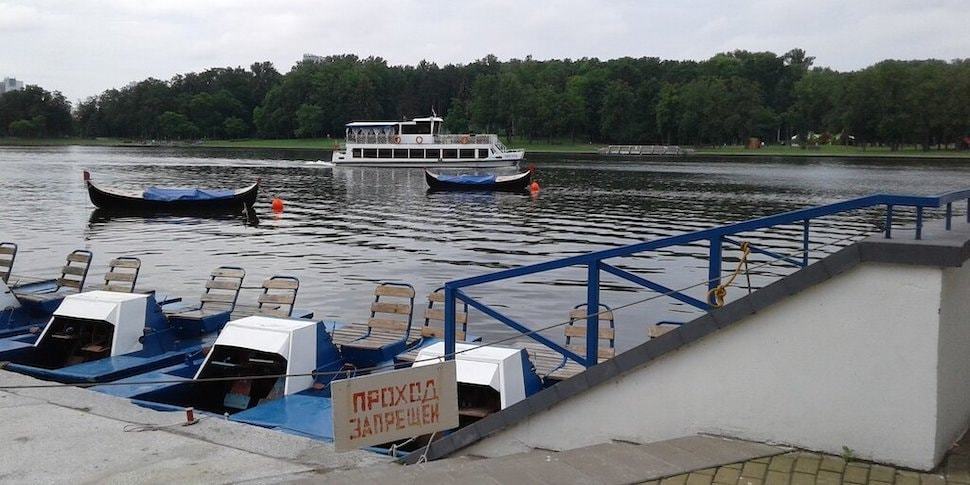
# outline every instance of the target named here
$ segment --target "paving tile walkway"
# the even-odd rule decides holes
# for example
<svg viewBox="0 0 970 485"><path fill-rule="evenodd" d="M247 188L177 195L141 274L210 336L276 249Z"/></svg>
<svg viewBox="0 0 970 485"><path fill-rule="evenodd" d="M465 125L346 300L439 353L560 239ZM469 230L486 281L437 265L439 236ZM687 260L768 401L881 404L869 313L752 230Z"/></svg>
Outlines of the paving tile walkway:
<svg viewBox="0 0 970 485"><path fill-rule="evenodd" d="M867 485L942 485L949 484L970 485L970 437L966 437L951 449L941 465L934 471L927 473L904 469L835 456L802 451L793 451L777 455L724 465L719 467L697 470L642 483L646 485L823 485L844 484Z"/></svg>

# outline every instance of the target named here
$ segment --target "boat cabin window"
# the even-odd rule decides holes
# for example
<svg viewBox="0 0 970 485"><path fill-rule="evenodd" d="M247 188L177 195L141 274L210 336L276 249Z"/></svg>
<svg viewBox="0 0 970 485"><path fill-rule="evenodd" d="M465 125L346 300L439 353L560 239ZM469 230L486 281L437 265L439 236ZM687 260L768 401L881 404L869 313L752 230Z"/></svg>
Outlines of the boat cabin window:
<svg viewBox="0 0 970 485"><path fill-rule="evenodd" d="M460 420L462 425L466 425L499 411L501 408L501 397L499 392L489 386L478 385L458 382L458 399Z"/></svg>
<svg viewBox="0 0 970 485"><path fill-rule="evenodd" d="M420 121L413 124L404 124L400 125L401 129L401 134L405 134L424 135L432 134L431 129L431 123L427 121Z"/></svg>
<svg viewBox="0 0 970 485"><path fill-rule="evenodd" d="M489 156L489 152L488 149L478 149L478 158L486 158Z"/></svg>
<svg viewBox="0 0 970 485"><path fill-rule="evenodd" d="M393 149L393 157L399 159L404 159L408 158L408 150L406 149Z"/></svg>
<svg viewBox="0 0 970 485"><path fill-rule="evenodd" d="M459 158L466 159L470 159L475 158L475 150L473 149L460 149L459 154Z"/></svg>
<svg viewBox="0 0 970 485"><path fill-rule="evenodd" d="M409 150L410 154L410 158L418 159L423 158L425 158L424 154L424 150L420 149L411 149Z"/></svg>
<svg viewBox="0 0 970 485"><path fill-rule="evenodd" d="M352 157L355 158L361 158L362 156L362 149L358 148L356 148L352 150Z"/></svg>
<svg viewBox="0 0 970 485"><path fill-rule="evenodd" d="M437 159L441 158L441 150L439 149L427 149L426 152L426 156L424 157L431 159Z"/></svg>
<svg viewBox="0 0 970 485"><path fill-rule="evenodd" d="M444 149L443 152L443 158L448 159L453 159L458 158L458 150L456 149Z"/></svg>
<svg viewBox="0 0 970 485"><path fill-rule="evenodd" d="M378 149L378 158L392 158L392 150L390 149Z"/></svg>
<svg viewBox="0 0 970 485"><path fill-rule="evenodd" d="M54 369L96 360L110 356L114 329L113 325L104 321L55 316L43 338L37 345L36 360L28 364L50 369Z"/></svg>
<svg viewBox="0 0 970 485"><path fill-rule="evenodd" d="M363 154L362 158L377 158L377 150L375 149L363 149Z"/></svg>
<svg viewBox="0 0 970 485"><path fill-rule="evenodd" d="M278 398L283 395L285 378L241 379L196 383L196 402L199 408L210 411L231 413L251 408L264 401ZM277 354L232 346L216 345L213 350L199 378L219 378L286 374L288 360Z"/></svg>

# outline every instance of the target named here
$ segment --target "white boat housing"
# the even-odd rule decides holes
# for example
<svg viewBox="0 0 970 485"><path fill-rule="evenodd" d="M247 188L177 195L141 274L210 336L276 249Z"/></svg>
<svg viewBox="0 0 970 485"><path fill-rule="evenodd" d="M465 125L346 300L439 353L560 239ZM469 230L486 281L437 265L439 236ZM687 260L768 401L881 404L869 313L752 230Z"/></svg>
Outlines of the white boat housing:
<svg viewBox="0 0 970 485"><path fill-rule="evenodd" d="M504 409L522 400L539 389L540 385L538 377L534 372L524 349L486 346L477 348L473 345L457 343L456 351L461 352L455 355L458 382L460 386L463 384L488 387L498 392L500 400L500 409ZM442 361L438 358L445 354L445 342L439 342L421 349L416 359L414 366L430 365ZM463 393L460 387L459 394Z"/></svg>
<svg viewBox="0 0 970 485"><path fill-rule="evenodd" d="M147 308L149 295L102 291L91 291L66 296L53 315L34 345L36 347L43 345L47 339L57 337L56 333L75 322L89 322L93 324L110 324L110 356L117 356L142 350L143 346L140 340L146 327Z"/></svg>
<svg viewBox="0 0 970 485"><path fill-rule="evenodd" d="M439 134L444 119L434 116L403 121L359 121L346 124L346 145L343 150L335 149L331 160L335 165L354 166L404 167L493 167L512 166L524 159L524 151L507 149L495 134Z"/></svg>
<svg viewBox="0 0 970 485"><path fill-rule="evenodd" d="M287 395L307 389L313 385L313 378L310 374L318 367L318 332L323 331L317 327L322 323L301 319L291 319L257 316L251 316L228 322L222 330L195 377L197 379L207 372L213 356L218 354L217 350L221 347L230 347L257 351L279 356L286 362L285 374L301 374L285 378L284 394Z"/></svg>

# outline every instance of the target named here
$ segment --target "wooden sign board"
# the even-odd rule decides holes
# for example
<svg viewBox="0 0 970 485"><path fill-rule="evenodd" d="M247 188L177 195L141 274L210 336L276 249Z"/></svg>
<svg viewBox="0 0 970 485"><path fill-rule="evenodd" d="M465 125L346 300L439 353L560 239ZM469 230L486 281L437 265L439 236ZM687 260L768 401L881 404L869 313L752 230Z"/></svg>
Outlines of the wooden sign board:
<svg viewBox="0 0 970 485"><path fill-rule="evenodd" d="M334 439L336 451L341 452L456 428L459 424L456 369L455 360L441 363L334 381L331 385L333 412Z"/></svg>

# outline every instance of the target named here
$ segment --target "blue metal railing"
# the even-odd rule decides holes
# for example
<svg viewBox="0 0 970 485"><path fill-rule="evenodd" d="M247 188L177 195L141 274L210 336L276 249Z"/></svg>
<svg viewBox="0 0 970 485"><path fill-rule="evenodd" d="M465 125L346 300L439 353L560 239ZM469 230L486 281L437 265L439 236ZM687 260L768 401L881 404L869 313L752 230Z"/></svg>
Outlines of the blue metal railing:
<svg viewBox="0 0 970 485"><path fill-rule="evenodd" d="M456 340L455 325L455 308L457 299L548 347L569 359L588 367L597 364L599 319L595 312L586 318L586 356L581 356L543 336L523 324L469 296L463 288L574 266L587 266L587 308L600 308L600 274L605 272L706 311L712 308L710 301L702 301L688 295L606 263L605 260L668 247L708 241L708 290L719 287L722 273L722 252L724 243L739 245L738 241L731 239L731 235L782 225L802 223L802 260L753 247L752 251L778 259L799 267L807 266L809 262L809 232L811 219L867 208L886 207L884 236L891 239L895 207L914 207L916 211L915 224L915 239L922 239L924 209L945 207L945 229L952 229L953 202L967 200L967 222L970 223L970 189L934 196L914 196L878 194L826 205L797 210L693 232L496 272L448 282L444 285L445 299L445 352L449 359L453 358Z"/></svg>

